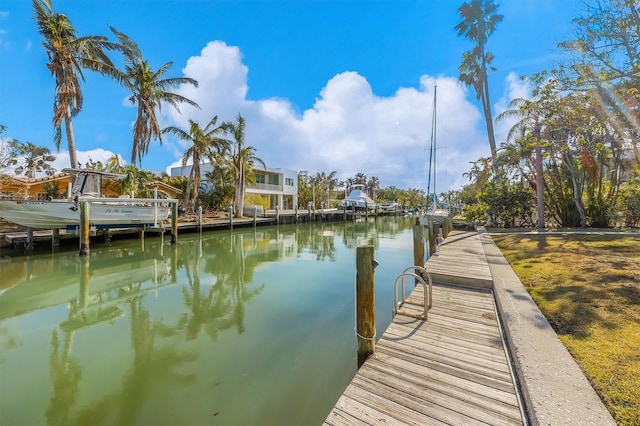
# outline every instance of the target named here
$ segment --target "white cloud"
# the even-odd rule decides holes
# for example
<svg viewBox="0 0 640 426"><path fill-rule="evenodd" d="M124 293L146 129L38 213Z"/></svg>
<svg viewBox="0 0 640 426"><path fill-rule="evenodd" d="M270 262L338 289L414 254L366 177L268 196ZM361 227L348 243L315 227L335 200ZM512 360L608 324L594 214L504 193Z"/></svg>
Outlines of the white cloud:
<svg viewBox="0 0 640 426"><path fill-rule="evenodd" d="M502 98L495 104L494 111L496 116L509 109L509 103L514 99L530 99L531 93L531 88L529 83L525 80L521 80L516 74L512 72L506 77L505 86L505 92ZM509 131L518 120L517 118L511 118L498 121L496 121L494 128L495 136L496 134L496 143L499 148L502 143L505 143Z"/></svg>
<svg viewBox="0 0 640 426"><path fill-rule="evenodd" d="M378 97L365 77L352 71L337 74L327 82L312 108L299 114L287 100L278 98L255 100L247 99L248 68L243 64L240 49L219 41L209 42L199 55L190 58L183 70L184 74L199 81L199 88L188 86L179 89L179 93L197 102L202 108L181 107L182 115L170 109L166 118L178 127L186 128L189 117L203 125L215 114L222 120L233 120L239 112L246 118L246 143L257 148L257 155L265 161L268 167L307 170L311 173L336 171L340 178L350 177L359 172L378 177L383 187L394 185L401 188L425 188L428 149L431 131L434 84L438 87L437 122L438 192L459 187L468 182L461 174L468 170L470 162L490 155L481 114L477 107L468 101L467 91L454 77L422 75L418 87L400 87L392 96ZM168 137L164 144L177 144ZM180 156L176 156L174 166L180 164ZM185 151L183 146L177 152Z"/></svg>
<svg viewBox="0 0 640 426"><path fill-rule="evenodd" d="M105 165L109 159L115 155L113 152L99 148L98 148L87 151L76 151L77 160L84 166L88 161L101 162ZM69 152L66 150L62 150L54 153L56 157L55 161L51 163L53 168L58 172L65 168L69 168L70 166ZM120 154L121 164L125 165L127 162L122 160L123 156Z"/></svg>

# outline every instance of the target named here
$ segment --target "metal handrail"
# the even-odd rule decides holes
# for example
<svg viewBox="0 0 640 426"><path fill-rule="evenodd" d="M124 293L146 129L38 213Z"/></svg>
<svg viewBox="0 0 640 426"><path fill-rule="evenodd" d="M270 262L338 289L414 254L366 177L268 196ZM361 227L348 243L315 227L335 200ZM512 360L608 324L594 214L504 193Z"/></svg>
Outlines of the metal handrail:
<svg viewBox="0 0 640 426"><path fill-rule="evenodd" d="M428 310L430 306L430 300L428 300L428 296L427 285L424 279L419 274L405 272L397 277L395 281L395 288L394 295L395 299L394 308L394 316L400 314L419 319L427 320ZM404 291L405 287L404 282L406 277L410 277L415 278L418 282L424 286L424 299L423 304L418 304L413 302L409 302L405 297ZM424 307L421 315L401 309L401 307L406 303ZM398 303L398 284L401 279L402 281L402 301Z"/></svg>
<svg viewBox="0 0 640 426"><path fill-rule="evenodd" d="M415 271L420 273L420 276L424 278L425 275L428 281L429 297L429 302L428 307L431 308L432 306L432 279L430 274L425 268L420 266L415 265L407 268L403 271L403 273L407 273L411 270L415 270ZM403 297L404 295L404 288L403 290Z"/></svg>

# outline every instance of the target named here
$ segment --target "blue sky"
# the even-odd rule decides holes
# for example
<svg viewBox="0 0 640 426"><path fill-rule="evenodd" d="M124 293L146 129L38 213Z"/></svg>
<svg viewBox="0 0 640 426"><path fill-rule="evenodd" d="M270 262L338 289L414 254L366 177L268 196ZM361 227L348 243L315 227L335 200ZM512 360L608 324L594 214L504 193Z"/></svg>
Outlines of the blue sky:
<svg viewBox="0 0 640 426"><path fill-rule="evenodd" d="M133 38L155 70L171 60L174 64L167 76L189 76L201 82L198 88L184 87L177 90L200 104L201 110L183 106L180 114L168 107L161 110L161 124L186 128L188 118L205 125L215 114L226 122L241 113L247 120L246 140L269 167L307 170L311 173L336 171L341 179L359 172L380 178L381 187L426 188L426 150L430 137L434 85L438 85L438 192L459 188L468 181L462 175L469 167L469 162L490 155L482 115L475 93L457 83L457 70L462 53L471 48L471 43L458 37L453 28L459 20L457 9L462 1L449 0L305 1L120 0L102 1L53 0L54 11L68 15L80 35L111 35L108 24ZM58 153L53 145L51 117L54 81L45 66L47 60L28 0L3 0L0 4L0 124L7 126L6 136L48 147L59 156L55 167L69 167L65 139ZM579 0L497 0L504 19L489 41L488 49L495 54L496 72L491 74L490 86L495 115L501 111L511 98L527 96L527 90L518 77L550 68L557 59L556 44L571 35L571 20L578 11ZM128 162L131 150L131 127L137 111L127 102L128 93L112 81L87 71L84 86L85 106L73 122L80 161L105 159L117 152ZM141 165L146 169L163 170L180 160L186 147L168 135L161 145L154 141ZM496 127L498 143L502 142L510 123L501 123Z"/></svg>

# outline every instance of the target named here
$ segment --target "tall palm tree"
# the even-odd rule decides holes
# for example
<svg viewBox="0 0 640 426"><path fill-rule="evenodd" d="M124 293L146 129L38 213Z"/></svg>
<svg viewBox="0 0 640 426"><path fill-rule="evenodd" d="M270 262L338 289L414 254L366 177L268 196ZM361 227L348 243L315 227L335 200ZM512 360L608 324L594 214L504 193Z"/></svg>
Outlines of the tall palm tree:
<svg viewBox="0 0 640 426"><path fill-rule="evenodd" d="M489 36L495 31L497 24L503 20L503 15L497 14L498 6L494 4L492 0L471 0L462 4L458 9L458 13L462 20L455 27L459 36L463 36L472 41L475 45L473 49L463 54L463 60L459 68L459 80L467 86L473 86L476 92L476 96L481 102L483 110L492 157L495 161L497 151L494 132L488 82L487 69L496 70L490 66L494 58L493 54L486 51L486 44Z"/></svg>
<svg viewBox="0 0 640 426"><path fill-rule="evenodd" d="M44 39L43 44L48 56L47 68L56 79L53 108L54 144L59 151L62 137L61 125L64 120L71 167L78 167L75 139L73 131L72 120L80 111L83 105L83 95L80 83L84 81L83 68L105 74L111 74L113 66L105 51L118 49L118 45L108 41L106 37L100 36L77 37L76 30L66 15L54 12L52 7L51 0L33 0L38 30Z"/></svg>
<svg viewBox="0 0 640 426"><path fill-rule="evenodd" d="M234 213L235 217L242 217L243 212L245 188L248 181L254 179L253 174L253 167L256 162L261 164L265 169L266 166L263 160L255 156L256 149L252 146L245 146L245 120L239 113L235 122L227 123L229 132L233 138L233 146L231 156L231 161L232 168L235 178L235 192Z"/></svg>
<svg viewBox="0 0 640 426"><path fill-rule="evenodd" d="M165 73L172 67L173 62L168 62L161 66L158 70L154 71L148 61L144 59L137 44L126 35L111 27L112 31L120 41L125 61L124 69L119 80L124 87L133 94L128 99L137 106L137 117L133 129L133 141L131 157L131 164L141 163L142 158L147 152L152 138L156 138L162 144L162 132L156 116L156 110L160 111L163 102L170 104L179 111L178 103L185 103L199 108L197 103L181 95L169 91L166 89L176 88L183 84L191 84L197 88L198 83L195 79L187 77L164 78Z"/></svg>
<svg viewBox="0 0 640 426"><path fill-rule="evenodd" d="M543 154L540 140L541 136L541 113L538 105L534 102L521 98L516 98L510 101L507 109L496 117L496 121L512 118L520 119L510 130L507 137L508 141L519 138L526 138L527 131L530 131L533 138L535 158L534 161L536 184L537 210L538 220L537 227L539 231L544 231L545 227L544 194L544 185Z"/></svg>
<svg viewBox="0 0 640 426"><path fill-rule="evenodd" d="M369 193L369 195L375 202L376 198L376 192L380 187L380 181L378 177L374 176L373 176L368 179L367 185L367 189Z"/></svg>
<svg viewBox="0 0 640 426"><path fill-rule="evenodd" d="M206 159L214 166L222 161L223 154L230 148L230 141L221 136L227 132L228 124L224 123L217 125L218 116L214 116L203 129L197 122L189 119L189 132L173 126L166 127L161 133L168 133L180 140L187 142L191 145L184 153L181 166L185 167L190 159L193 164L188 178L187 189L185 195L185 208L192 213L195 209L195 206L201 181L201 165Z"/></svg>

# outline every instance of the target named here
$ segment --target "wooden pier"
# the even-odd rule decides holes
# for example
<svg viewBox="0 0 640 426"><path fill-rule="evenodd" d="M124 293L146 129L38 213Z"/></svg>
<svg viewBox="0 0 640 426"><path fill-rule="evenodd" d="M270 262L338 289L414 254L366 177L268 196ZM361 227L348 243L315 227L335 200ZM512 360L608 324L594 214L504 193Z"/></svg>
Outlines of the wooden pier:
<svg viewBox="0 0 640 426"><path fill-rule="evenodd" d="M367 359L325 420L325 425L377 425L381 424L438 425L470 425L481 424L504 425L523 425L519 400L497 320L493 294L487 282L491 276L482 247L479 237L474 233L454 231L436 254L427 261L426 268L438 270L433 288L433 306L429 311L427 322L397 314L382 337L377 341L375 353ZM418 302L422 300L423 286L417 286L408 300ZM467 260L474 266L467 267Z"/></svg>

